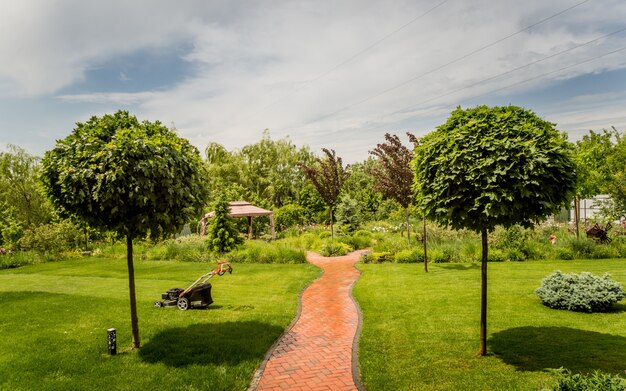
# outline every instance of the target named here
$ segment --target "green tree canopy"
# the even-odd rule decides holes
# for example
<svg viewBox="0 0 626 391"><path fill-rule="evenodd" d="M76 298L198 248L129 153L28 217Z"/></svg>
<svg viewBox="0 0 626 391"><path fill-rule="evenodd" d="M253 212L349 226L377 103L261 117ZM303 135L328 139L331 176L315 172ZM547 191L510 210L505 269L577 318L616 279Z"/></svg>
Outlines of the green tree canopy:
<svg viewBox="0 0 626 391"><path fill-rule="evenodd" d="M38 179L41 159L28 153L22 148L9 144L6 152L0 152L0 244L3 243L3 236L6 236L6 244L14 245L20 235L20 230L48 223L54 218L52 207L39 190Z"/></svg>
<svg viewBox="0 0 626 391"><path fill-rule="evenodd" d="M615 217L620 218L626 217L626 140L623 135L616 131L615 136L616 141L611 154L607 160L607 165L610 171L610 181L607 186L608 192L611 196L613 204L613 210Z"/></svg>
<svg viewBox="0 0 626 391"><path fill-rule="evenodd" d="M618 131L614 129L610 130L603 129L602 132L595 132L591 130L579 140L575 144L575 149L574 158L577 168L578 180L577 195L583 198L590 197L608 192L612 181L611 178L612 167L610 161L615 151L615 148L620 139L620 135Z"/></svg>
<svg viewBox="0 0 626 391"><path fill-rule="evenodd" d="M140 122L125 110L99 117L93 117L84 123L78 123L69 136L57 142L54 148L46 153L42 162L43 167L41 178L46 195L62 216L77 216L92 226L114 231L126 236L128 249L129 284L134 347L140 347L136 310L134 284L134 269L132 259L132 239L150 233L155 236L178 232L187 221L198 215L205 203L206 191L204 184L205 176L199 152L187 141L166 128L159 122Z"/></svg>
<svg viewBox="0 0 626 391"><path fill-rule="evenodd" d="M466 110L459 108L453 111L447 121L422 139L421 145L417 147L413 167L415 175L414 187L418 195L417 201L429 218L456 229L468 228L482 234L482 251L481 340L480 354L486 354L486 344L487 232L499 224L508 227L516 224L530 226L569 203L574 196L576 183L575 166L571 156L573 147L567 142L565 134L556 130L553 124L538 117L531 111L516 106L496 107L481 106Z"/></svg>

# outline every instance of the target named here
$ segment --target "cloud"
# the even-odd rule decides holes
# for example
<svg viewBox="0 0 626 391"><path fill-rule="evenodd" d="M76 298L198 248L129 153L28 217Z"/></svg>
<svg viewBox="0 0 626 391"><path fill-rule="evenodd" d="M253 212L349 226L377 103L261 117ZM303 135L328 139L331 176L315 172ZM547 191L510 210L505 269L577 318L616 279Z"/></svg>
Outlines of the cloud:
<svg viewBox="0 0 626 391"><path fill-rule="evenodd" d="M127 106L125 105L139 104L155 98L160 93L152 92L142 92L138 93L97 93L83 94L61 95L57 97L59 100L70 103L112 103Z"/></svg>
<svg viewBox="0 0 626 391"><path fill-rule="evenodd" d="M149 48L165 48L186 42L191 49L181 57L192 65L193 71L165 90L131 93L105 93L99 90L78 94L60 93L56 100L72 106L80 103L132 105L139 116L175 123L180 133L201 147L214 140L232 148L258 139L263 129L269 128L273 137L291 136L294 142L318 148L340 140L351 151L382 140L384 132L402 128L422 129L443 121L451 109L480 95L510 96L544 89L583 74L623 68L626 63L626 51L576 66L580 62L626 45L626 32L488 81L484 80L596 38L618 28L626 17L626 1L588 2L523 32L518 31L575 4L570 1L450 1L374 46L371 45L434 6L440 1L264 1L188 1L176 3L163 0L110 1L106 2L6 0L0 7L0 56L14 60L0 63L0 94L31 96L54 94L86 77L88 70L115 57ZM546 78L537 77L560 68L567 68ZM366 158L365 150L357 158Z"/></svg>

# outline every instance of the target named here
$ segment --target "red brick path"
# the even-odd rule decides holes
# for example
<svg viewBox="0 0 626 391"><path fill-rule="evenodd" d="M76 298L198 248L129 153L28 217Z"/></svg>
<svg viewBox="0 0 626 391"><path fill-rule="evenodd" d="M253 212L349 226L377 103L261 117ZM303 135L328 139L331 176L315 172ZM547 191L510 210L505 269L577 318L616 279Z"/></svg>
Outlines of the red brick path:
<svg viewBox="0 0 626 391"><path fill-rule="evenodd" d="M311 253L307 253L307 260L324 270L323 275L306 289L301 296L301 310L299 318L274 346L268 361L261 368L262 373L257 385L255 380L249 389L259 391L298 390L317 391L357 390L358 379L353 379L353 345L359 324L359 315L355 304L350 295L351 288L359 276L359 272L354 266L363 251L359 251L340 257L327 258Z"/></svg>

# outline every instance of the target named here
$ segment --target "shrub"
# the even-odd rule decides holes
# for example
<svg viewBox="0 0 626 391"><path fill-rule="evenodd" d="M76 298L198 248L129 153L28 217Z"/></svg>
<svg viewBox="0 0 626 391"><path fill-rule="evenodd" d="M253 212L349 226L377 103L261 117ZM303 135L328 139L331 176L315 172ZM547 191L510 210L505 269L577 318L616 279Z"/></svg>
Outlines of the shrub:
<svg viewBox="0 0 626 391"><path fill-rule="evenodd" d="M319 232L318 236L321 240L322 239L330 238L332 235L330 231L325 230L320 232Z"/></svg>
<svg viewBox="0 0 626 391"><path fill-rule="evenodd" d="M503 262L507 260L506 252L502 250L495 248L488 251L488 261L491 262Z"/></svg>
<svg viewBox="0 0 626 391"><path fill-rule="evenodd" d="M230 212L230 207L228 202L223 194L220 194L214 205L214 217L209 225L207 239L208 246L211 251L219 253L226 253L235 249L242 241L235 226L235 224L231 217L227 216Z"/></svg>
<svg viewBox="0 0 626 391"><path fill-rule="evenodd" d="M556 372L559 374L557 382L551 389L553 391L626 391L626 380L617 375L613 375L595 371L591 374L587 375L579 374L572 374L570 370L561 369Z"/></svg>
<svg viewBox="0 0 626 391"><path fill-rule="evenodd" d="M353 235L346 236L339 238L340 242L347 244L354 249L363 249L371 246L373 241L372 234L367 231L356 231Z"/></svg>
<svg viewBox="0 0 626 391"><path fill-rule="evenodd" d="M540 288L535 291L542 301L542 303L550 308L584 312L600 312L610 310L613 304L621 300L626 297L626 293L618 282L613 281L608 274L599 277L587 272L583 272L580 274L566 274L556 270L554 273L544 279Z"/></svg>
<svg viewBox="0 0 626 391"><path fill-rule="evenodd" d="M346 194L341 199L336 208L336 218L341 227L342 231L347 232L353 232L358 229L363 219L360 206L356 200Z"/></svg>
<svg viewBox="0 0 626 391"><path fill-rule="evenodd" d="M345 255L354 249L348 244L337 241L326 241L322 246L319 252L322 256L328 257L335 256L340 256Z"/></svg>
<svg viewBox="0 0 626 391"><path fill-rule="evenodd" d="M389 252L374 252L368 255L368 262L372 263L376 263L389 262L393 261L393 254Z"/></svg>
<svg viewBox="0 0 626 391"><path fill-rule="evenodd" d="M460 251L461 262L477 262L481 260L482 252L480 243L475 241L465 240L461 246Z"/></svg>
<svg viewBox="0 0 626 391"><path fill-rule="evenodd" d="M556 257L557 259L564 260L573 260L574 258L574 252L571 248L567 247L558 247L555 249Z"/></svg>
<svg viewBox="0 0 626 391"><path fill-rule="evenodd" d="M267 243L263 241L251 240L246 242L236 250L233 251L227 256L230 261L244 263L277 263L281 264L292 263L306 263L306 258L305 251L275 243Z"/></svg>
<svg viewBox="0 0 626 391"><path fill-rule="evenodd" d="M405 249L407 250L402 250L395 254L394 258L396 263L419 263L424 261L424 255L422 249Z"/></svg>
<svg viewBox="0 0 626 391"><path fill-rule="evenodd" d="M541 259L546 258L546 255L549 254L550 249L550 245L546 243L541 243L529 240L530 241L525 242L523 246L520 249L524 255L524 259Z"/></svg>
<svg viewBox="0 0 626 391"><path fill-rule="evenodd" d="M447 255L442 249L438 248L433 248L429 250L427 250L427 255L429 259L430 262L437 263L445 263L450 262L450 258L448 253Z"/></svg>
<svg viewBox="0 0 626 391"><path fill-rule="evenodd" d="M81 232L77 225L68 220L64 220L56 223L46 224L26 230L23 236L20 240L20 247L26 250L32 250L44 254L56 254L78 248Z"/></svg>
<svg viewBox="0 0 626 391"><path fill-rule="evenodd" d="M506 259L509 261L517 262L521 261L525 261L526 259L524 252L521 249L517 248L510 248L506 250L505 255Z"/></svg>
<svg viewBox="0 0 626 391"><path fill-rule="evenodd" d="M277 210L275 214L276 226L281 230L292 227L296 225L303 225L306 219L305 214L306 212L304 208L298 205L294 204L287 204Z"/></svg>
<svg viewBox="0 0 626 391"><path fill-rule="evenodd" d="M149 260L176 260L188 262L208 262L217 259L207 249L205 240L202 236L194 235L189 235L184 237L180 237L176 239L169 239L158 243L150 247L145 250L145 258Z"/></svg>
<svg viewBox="0 0 626 391"><path fill-rule="evenodd" d="M598 244L594 248L591 257L595 259L603 259L618 258L619 254L618 249L609 245Z"/></svg>
<svg viewBox="0 0 626 391"><path fill-rule="evenodd" d="M576 258L590 258L594 252L596 244L593 240L585 238L581 238L579 239L575 239L569 242L569 245L574 253Z"/></svg>
<svg viewBox="0 0 626 391"><path fill-rule="evenodd" d="M3 269L16 268L21 267L27 265L39 263L41 261L35 255L20 251L18 251L13 253L4 255L0 255L0 270Z"/></svg>

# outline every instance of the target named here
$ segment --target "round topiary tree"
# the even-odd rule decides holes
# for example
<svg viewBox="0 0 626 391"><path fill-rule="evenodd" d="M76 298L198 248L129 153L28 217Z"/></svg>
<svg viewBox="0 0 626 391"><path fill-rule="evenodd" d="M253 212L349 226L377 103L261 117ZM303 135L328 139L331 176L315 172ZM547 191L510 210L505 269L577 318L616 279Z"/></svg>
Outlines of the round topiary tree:
<svg viewBox="0 0 626 391"><path fill-rule="evenodd" d="M576 176L571 155L572 145L566 141L566 135L556 130L553 124L538 117L531 111L516 106L498 107L479 106L471 109L458 108L452 112L447 122L420 140L413 163L414 174L414 188L417 194L417 201L428 217L454 229L468 228L482 235L481 302L480 355L486 355L487 289L487 262L488 256L487 233L499 225L507 227L517 224L529 227L569 203L574 195Z"/></svg>
<svg viewBox="0 0 626 391"><path fill-rule="evenodd" d="M45 193L62 216L77 216L91 226L113 231L126 236L132 335L132 345L136 348L140 347L135 293L132 239L149 234L154 237L178 232L189 219L198 215L205 202L207 192L204 185L205 176L201 158L197 149L158 122L140 122L126 111L119 111L114 114L91 118L86 123L77 123L75 128L67 138L57 141L56 146L45 154L42 165L41 179Z"/></svg>

